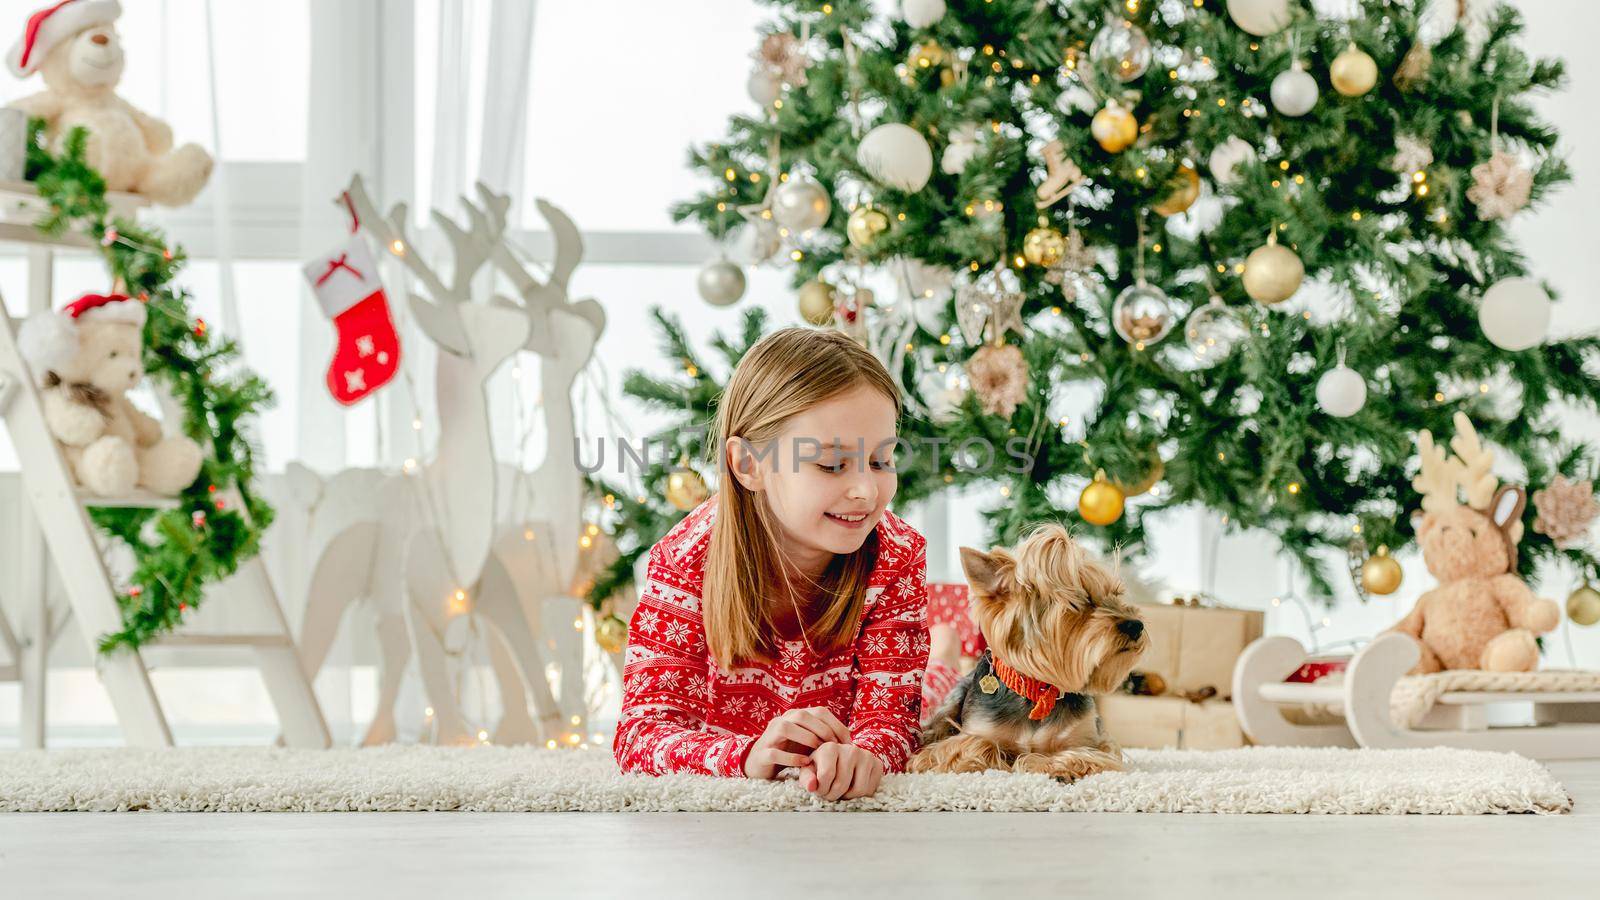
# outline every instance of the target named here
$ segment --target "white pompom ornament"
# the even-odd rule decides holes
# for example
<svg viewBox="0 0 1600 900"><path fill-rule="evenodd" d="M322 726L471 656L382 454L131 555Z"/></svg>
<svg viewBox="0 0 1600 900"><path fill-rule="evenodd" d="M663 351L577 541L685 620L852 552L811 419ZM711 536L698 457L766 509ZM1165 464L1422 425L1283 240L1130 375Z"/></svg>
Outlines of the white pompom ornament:
<svg viewBox="0 0 1600 900"><path fill-rule="evenodd" d="M1486 337L1495 345L1508 351L1521 351L1540 345L1546 338L1551 318L1552 300L1537 282L1529 278L1517 277L1503 280L1494 285L1484 294L1479 311L1479 322Z"/></svg>
<svg viewBox="0 0 1600 900"><path fill-rule="evenodd" d="M946 0L903 0L901 6L903 19L911 28L920 29L929 27L942 19L946 12Z"/></svg>
<svg viewBox="0 0 1600 900"><path fill-rule="evenodd" d="M1271 102L1277 111L1285 116L1298 117L1307 114L1315 107L1319 96L1319 90L1316 81L1304 68L1300 61L1296 59L1291 67L1278 75L1273 81L1270 88Z"/></svg>
<svg viewBox="0 0 1600 900"><path fill-rule="evenodd" d="M908 192L918 191L926 184L932 172L933 162L932 152L925 138L913 128L901 123L885 123L874 128L862 139L857 152L858 163L874 178L884 184Z"/></svg>
<svg viewBox="0 0 1600 900"><path fill-rule="evenodd" d="M1250 34L1257 36L1267 36L1275 33L1287 26L1290 20L1289 0L1227 0L1226 7L1230 17L1238 27Z"/></svg>
<svg viewBox="0 0 1600 900"><path fill-rule="evenodd" d="M1317 402L1322 411L1333 417L1346 418L1355 414L1364 407L1367 396L1367 386L1364 378L1358 372L1344 365L1342 350L1339 363L1320 377L1316 387Z"/></svg>

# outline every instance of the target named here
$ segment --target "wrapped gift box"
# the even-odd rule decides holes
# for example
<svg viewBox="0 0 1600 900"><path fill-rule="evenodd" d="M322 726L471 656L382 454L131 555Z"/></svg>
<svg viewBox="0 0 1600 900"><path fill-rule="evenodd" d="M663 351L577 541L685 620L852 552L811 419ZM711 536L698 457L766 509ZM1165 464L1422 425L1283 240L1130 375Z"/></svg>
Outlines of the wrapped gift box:
<svg viewBox="0 0 1600 900"><path fill-rule="evenodd" d="M1239 748L1247 744L1231 702L1211 698L1199 703L1173 696L1137 696L1118 693L1095 698L1105 733L1123 747L1159 749L1164 748L1211 750Z"/></svg>
<svg viewBox="0 0 1600 900"><path fill-rule="evenodd" d="M1216 697L1225 699L1231 694L1232 674L1236 661L1246 646L1263 634L1265 616L1263 611L1189 605L1145 605L1140 607L1141 616L1150 635L1149 648L1135 667L1135 671L1158 674L1165 685L1164 694L1183 695L1214 689Z"/></svg>

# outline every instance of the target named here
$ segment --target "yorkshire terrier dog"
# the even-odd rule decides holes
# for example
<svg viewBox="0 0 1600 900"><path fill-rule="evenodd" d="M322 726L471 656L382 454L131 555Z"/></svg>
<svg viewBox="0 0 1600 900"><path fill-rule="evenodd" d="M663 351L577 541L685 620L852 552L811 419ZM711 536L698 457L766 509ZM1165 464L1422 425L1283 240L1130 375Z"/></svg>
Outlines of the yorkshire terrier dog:
<svg viewBox="0 0 1600 900"><path fill-rule="evenodd" d="M1036 528L1013 550L997 548L987 554L964 546L959 553L971 590L972 613L990 648L956 686L924 728L921 749L910 762L911 772L972 772L994 769L1045 774L1067 781L1122 768L1121 750L1102 733L1093 696L1118 689L1149 644L1136 608L1124 600L1123 581L1079 546L1059 524Z"/></svg>

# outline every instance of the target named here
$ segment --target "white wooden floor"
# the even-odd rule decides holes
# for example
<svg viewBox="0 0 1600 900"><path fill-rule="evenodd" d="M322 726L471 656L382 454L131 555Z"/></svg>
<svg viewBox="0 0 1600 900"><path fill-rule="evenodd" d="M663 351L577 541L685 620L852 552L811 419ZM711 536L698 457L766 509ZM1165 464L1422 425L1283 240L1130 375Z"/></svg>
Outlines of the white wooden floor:
<svg viewBox="0 0 1600 900"><path fill-rule="evenodd" d="M1384 817L984 814L183 814L92 814L0 815L0 897L194 900L238 897L439 898L802 896L1118 897L1397 896L1564 898L1595 895L1600 849L1600 761L1550 765L1577 801L1574 814L1556 817Z"/></svg>

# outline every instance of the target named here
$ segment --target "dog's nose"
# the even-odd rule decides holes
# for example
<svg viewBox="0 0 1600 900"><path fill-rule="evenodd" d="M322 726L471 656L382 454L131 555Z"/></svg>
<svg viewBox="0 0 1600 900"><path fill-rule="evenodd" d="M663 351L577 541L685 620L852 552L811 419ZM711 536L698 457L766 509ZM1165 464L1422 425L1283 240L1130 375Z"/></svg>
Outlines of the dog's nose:
<svg viewBox="0 0 1600 900"><path fill-rule="evenodd" d="M1117 630L1125 636L1129 640L1137 640L1143 632L1144 627L1141 621L1134 619L1129 619L1118 622Z"/></svg>
<svg viewBox="0 0 1600 900"><path fill-rule="evenodd" d="M103 46L109 43L109 37L104 34L97 34L90 38L91 42L97 45Z"/></svg>

